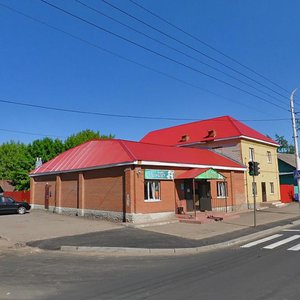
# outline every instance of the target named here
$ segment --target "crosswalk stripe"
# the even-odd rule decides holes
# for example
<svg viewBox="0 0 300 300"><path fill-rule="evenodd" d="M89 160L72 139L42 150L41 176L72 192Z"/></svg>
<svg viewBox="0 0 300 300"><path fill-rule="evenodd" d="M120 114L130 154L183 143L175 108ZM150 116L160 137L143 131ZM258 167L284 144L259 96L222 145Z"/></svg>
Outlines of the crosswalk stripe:
<svg viewBox="0 0 300 300"><path fill-rule="evenodd" d="M267 249L273 249L277 247L287 243L289 242L297 239L300 238L300 235L294 235L290 237L277 242L264 247L262 248Z"/></svg>
<svg viewBox="0 0 300 300"><path fill-rule="evenodd" d="M300 232L300 229L286 229L282 231L289 232Z"/></svg>
<svg viewBox="0 0 300 300"><path fill-rule="evenodd" d="M286 250L293 251L299 251L300 249L300 244L296 245Z"/></svg>
<svg viewBox="0 0 300 300"><path fill-rule="evenodd" d="M281 236L283 235L281 234L277 234L270 236L253 242L251 242L242 246L240 247L243 248L249 248L256 245L272 240Z"/></svg>

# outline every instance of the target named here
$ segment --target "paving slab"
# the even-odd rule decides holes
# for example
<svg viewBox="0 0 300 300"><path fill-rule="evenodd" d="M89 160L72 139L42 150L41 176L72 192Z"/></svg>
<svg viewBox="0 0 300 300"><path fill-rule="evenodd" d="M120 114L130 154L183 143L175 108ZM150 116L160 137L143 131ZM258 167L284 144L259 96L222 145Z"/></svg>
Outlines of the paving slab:
<svg viewBox="0 0 300 300"><path fill-rule="evenodd" d="M32 210L24 215L12 214L0 215L0 247L5 246L10 247L17 244L24 244L29 241L35 240L48 239L64 236L72 236L86 233L103 231L124 227L120 224L100 220L98 219L91 219L73 216L61 215L40 210Z"/></svg>

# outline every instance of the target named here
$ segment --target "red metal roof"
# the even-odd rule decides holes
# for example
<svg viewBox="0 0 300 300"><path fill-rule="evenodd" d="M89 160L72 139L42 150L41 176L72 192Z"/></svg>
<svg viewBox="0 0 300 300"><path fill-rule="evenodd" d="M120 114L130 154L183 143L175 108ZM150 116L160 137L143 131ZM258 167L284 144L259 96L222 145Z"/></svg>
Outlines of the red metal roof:
<svg viewBox="0 0 300 300"><path fill-rule="evenodd" d="M149 133L141 139L141 142L152 143L164 145L183 145L193 143L215 141L222 139L235 138L244 138L253 139L265 143L273 144L275 146L279 145L273 140L233 118L229 116L223 116L221 117L199 121L153 131Z"/></svg>
<svg viewBox="0 0 300 300"><path fill-rule="evenodd" d="M243 170L245 166L209 150L204 149L186 148L149 144L123 140L113 139L111 140L92 140L69 150L59 155L30 173L32 175L50 173L56 173L77 170L114 166L124 164L131 164L141 162L145 165L149 162L154 162L153 165L171 164L188 165L194 165L206 167L233 169Z"/></svg>

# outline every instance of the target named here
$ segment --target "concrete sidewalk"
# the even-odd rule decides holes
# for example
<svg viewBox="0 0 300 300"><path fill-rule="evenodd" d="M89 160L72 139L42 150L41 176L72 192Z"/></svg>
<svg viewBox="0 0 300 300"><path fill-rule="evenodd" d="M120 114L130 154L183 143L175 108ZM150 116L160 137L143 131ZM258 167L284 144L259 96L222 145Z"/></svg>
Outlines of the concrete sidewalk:
<svg viewBox="0 0 300 300"><path fill-rule="evenodd" d="M42 211L34 210L24 216L16 215L0 215L0 249L17 248L26 245L51 250L92 251L113 253L117 252L130 253L155 253L160 254L175 253L193 253L208 249L214 249L253 239L279 230L285 226L292 226L292 222L300 220L300 211L298 203L292 203L282 207L268 208L257 212L257 227L253 229L253 211L241 213L239 218L204 224L197 224L175 223L160 225L138 226L131 226L93 219L60 215Z"/></svg>
<svg viewBox="0 0 300 300"><path fill-rule="evenodd" d="M232 233L246 229L250 229L250 231L255 231L254 224L254 212L249 210L240 213L238 218L229 219L225 219L222 221L200 224L195 224L179 223L156 226L147 226L142 229L166 234L198 240L212 237L229 233ZM294 202L289 204L285 204L275 207L261 209L256 211L256 221L257 229L264 229L268 224L272 226L270 223L286 221L287 220L293 220L300 219L300 208L298 203Z"/></svg>
<svg viewBox="0 0 300 300"><path fill-rule="evenodd" d="M24 215L11 214L9 215L0 215L0 248L12 248L15 246L21 246L30 241L55 238L57 237L72 236L86 233L97 232L120 228L124 227L120 224L99 220L71 216L61 215L49 212L38 210L32 210Z"/></svg>

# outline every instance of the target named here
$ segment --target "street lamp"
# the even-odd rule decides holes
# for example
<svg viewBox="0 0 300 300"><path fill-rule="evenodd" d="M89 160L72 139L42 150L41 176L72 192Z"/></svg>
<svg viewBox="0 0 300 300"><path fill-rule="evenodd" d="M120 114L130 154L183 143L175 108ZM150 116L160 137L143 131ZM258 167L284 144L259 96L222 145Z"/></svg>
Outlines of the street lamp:
<svg viewBox="0 0 300 300"><path fill-rule="evenodd" d="M300 189L300 174L298 174L298 173L300 169L300 162L298 148L298 142L297 138L298 138L296 126L295 112L294 109L294 95L296 92L298 88L297 88L295 89L294 89L290 97L290 104L292 117L293 135L295 151L296 165L296 170L295 178L297 178L298 193L298 197L299 207L300 205L300 201L299 197Z"/></svg>

